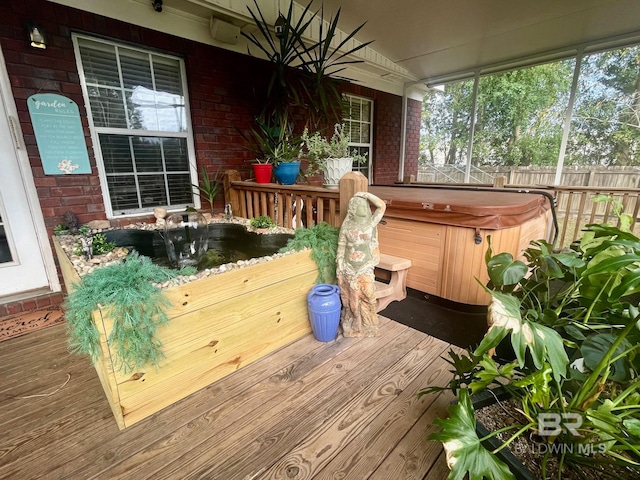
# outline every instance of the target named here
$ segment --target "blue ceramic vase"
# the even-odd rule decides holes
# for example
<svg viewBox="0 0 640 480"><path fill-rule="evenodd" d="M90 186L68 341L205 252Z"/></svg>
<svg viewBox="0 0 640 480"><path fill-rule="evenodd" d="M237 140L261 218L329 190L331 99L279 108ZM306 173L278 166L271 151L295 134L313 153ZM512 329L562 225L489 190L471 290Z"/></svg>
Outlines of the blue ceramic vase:
<svg viewBox="0 0 640 480"><path fill-rule="evenodd" d="M337 336L339 327L341 308L341 303L339 289L338 285L326 284L318 284L313 287L308 295L308 309L310 321L315 338L319 341L324 342L329 342L335 340Z"/></svg>

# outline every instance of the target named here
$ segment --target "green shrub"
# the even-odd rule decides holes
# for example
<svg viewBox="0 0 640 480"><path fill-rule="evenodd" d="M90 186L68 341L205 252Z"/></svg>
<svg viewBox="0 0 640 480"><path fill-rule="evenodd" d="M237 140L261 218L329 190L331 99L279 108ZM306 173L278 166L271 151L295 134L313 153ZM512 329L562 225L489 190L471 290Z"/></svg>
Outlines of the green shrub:
<svg viewBox="0 0 640 480"><path fill-rule="evenodd" d="M277 226L272 219L268 216L264 215L262 216L256 217L250 220L250 224L252 228L256 229L273 228Z"/></svg>

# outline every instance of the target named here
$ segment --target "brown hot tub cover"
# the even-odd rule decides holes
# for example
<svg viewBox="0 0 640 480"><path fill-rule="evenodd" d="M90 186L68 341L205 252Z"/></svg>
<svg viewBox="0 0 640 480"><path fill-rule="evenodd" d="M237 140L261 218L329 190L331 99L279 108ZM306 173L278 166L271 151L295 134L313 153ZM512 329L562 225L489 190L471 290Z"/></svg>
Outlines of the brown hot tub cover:
<svg viewBox="0 0 640 480"><path fill-rule="evenodd" d="M544 194L497 191L489 188L483 190L473 189L458 189L392 186L370 186L369 191L385 201L387 205L385 216L390 217L457 226L495 230L513 227L544 214L550 207L550 201Z"/></svg>

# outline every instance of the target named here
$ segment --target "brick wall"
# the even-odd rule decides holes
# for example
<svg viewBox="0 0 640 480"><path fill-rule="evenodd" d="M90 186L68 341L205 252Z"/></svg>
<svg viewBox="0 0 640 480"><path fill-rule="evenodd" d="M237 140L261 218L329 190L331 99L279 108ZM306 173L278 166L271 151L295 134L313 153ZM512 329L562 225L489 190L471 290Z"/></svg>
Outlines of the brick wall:
<svg viewBox="0 0 640 480"><path fill-rule="evenodd" d="M374 132L373 155L373 183L380 185L390 185L398 181L398 176L401 148L402 97L375 90L358 85L350 84L345 87L345 92L373 99L374 103L374 111L373 128ZM417 165L419 149L419 142L421 111L421 101L409 100L408 108L409 112L408 118L405 160L405 175L413 174L417 176Z"/></svg>
<svg viewBox="0 0 640 480"><path fill-rule="evenodd" d="M114 20L42 0L3 0L0 4L0 42L5 60L46 227L51 236L55 225L63 223L63 214L69 210L76 214L81 224L106 218L102 190L98 175L71 38L72 32L77 31L156 48L184 58L188 83L188 91L198 170L204 166L210 174L229 168L239 169L246 179L250 171L251 154L237 129L249 130L261 101L251 96L257 91L256 82L264 81L269 64L265 61ZM44 175L26 101L33 93L59 93L72 99L79 107L93 173L85 175ZM401 97L366 88L359 85L347 84L344 91L374 99L374 183L389 184L396 182L400 152ZM37 50L28 46L25 24L35 22L42 26L47 36L47 50ZM411 168L417 163L418 149L413 137L419 133L419 123L410 130L407 155L411 159ZM121 219L112 223L122 225L147 218ZM421 117L412 104L411 119ZM222 208L222 192L217 207Z"/></svg>
<svg viewBox="0 0 640 480"><path fill-rule="evenodd" d="M71 39L71 31L81 31L161 49L184 58L187 72L189 98L198 166L205 166L210 174L233 166L248 175L251 156L236 128L248 129L257 113L256 107L259 103L252 96L257 81L268 76L256 74L269 66L265 62L248 56L201 44L41 0L5 0L0 5L0 43L2 47L47 228L51 231L55 225L63 222L62 217L67 210L74 211L81 223L105 218L104 204L95 162ZM79 105L92 167L91 175L44 176L26 103L27 97L38 92L56 92L69 97ZM397 178L400 151L401 97L377 91L357 85L346 85L345 91L374 99L374 182L379 183L393 183ZM48 48L41 51L28 47L24 25L28 22L36 22L42 25L48 37ZM411 140L408 144L407 158L417 161L417 145Z"/></svg>

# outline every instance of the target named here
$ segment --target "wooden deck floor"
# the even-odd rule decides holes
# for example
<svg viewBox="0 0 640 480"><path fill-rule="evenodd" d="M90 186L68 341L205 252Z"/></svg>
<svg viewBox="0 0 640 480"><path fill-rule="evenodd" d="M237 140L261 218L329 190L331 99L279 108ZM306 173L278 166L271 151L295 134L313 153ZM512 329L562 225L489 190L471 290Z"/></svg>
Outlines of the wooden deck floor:
<svg viewBox="0 0 640 480"><path fill-rule="evenodd" d="M65 325L58 325L0 343L0 478L21 479L129 478L133 479L200 478L228 480L269 479L374 479L387 480L422 479L437 480L446 478L448 472L439 443L426 440L435 417L442 416L452 398L450 394L431 395L418 399L416 393L421 387L449 382L448 365L440 358L450 347L446 343L393 321L382 319L381 336L373 339L340 339L324 344L308 336L241 370L123 431L118 430L96 374L87 359L67 353ZM69 383L51 396L31 396L56 391L71 375Z"/></svg>

